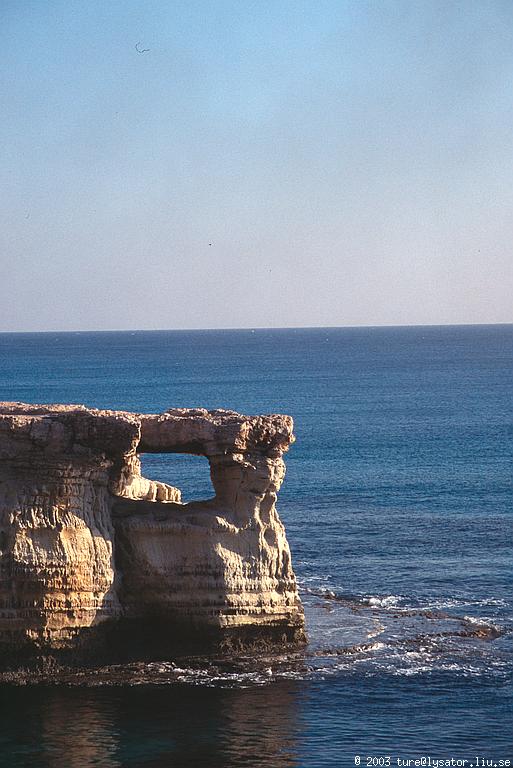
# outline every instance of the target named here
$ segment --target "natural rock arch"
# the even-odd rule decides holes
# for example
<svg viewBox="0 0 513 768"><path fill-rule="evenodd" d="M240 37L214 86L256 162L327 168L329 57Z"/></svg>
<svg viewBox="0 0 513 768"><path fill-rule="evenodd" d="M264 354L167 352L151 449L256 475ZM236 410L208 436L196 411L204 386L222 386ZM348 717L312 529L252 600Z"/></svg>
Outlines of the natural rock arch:
<svg viewBox="0 0 513 768"><path fill-rule="evenodd" d="M83 649L110 631L122 632L112 647L126 644L129 635L140 640L138 652L160 656L180 641L252 642L303 641L303 616L284 529L274 505L285 471L282 455L293 440L291 418L279 415L247 417L225 410L174 409L158 415L88 409L83 406L38 406L4 402L0 407L0 639L5 649ZM179 489L141 476L139 453L191 453L208 457L215 498L182 505Z"/></svg>

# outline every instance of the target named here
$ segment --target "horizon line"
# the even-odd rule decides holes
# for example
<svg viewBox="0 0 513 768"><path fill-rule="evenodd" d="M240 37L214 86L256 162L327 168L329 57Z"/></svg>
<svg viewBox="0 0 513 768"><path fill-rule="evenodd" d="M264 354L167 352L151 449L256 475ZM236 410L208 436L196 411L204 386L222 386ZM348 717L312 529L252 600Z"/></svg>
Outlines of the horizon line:
<svg viewBox="0 0 513 768"><path fill-rule="evenodd" d="M359 329L425 328L456 327L485 327L508 326L513 325L513 321L505 322L473 323L422 323L374 324L335 325L291 326L261 326L193 328L120 328L98 329L61 329L0 331L0 335L54 334L71 334L120 333L165 333L169 332L176 333L228 331L262 331L311 330L336 330Z"/></svg>

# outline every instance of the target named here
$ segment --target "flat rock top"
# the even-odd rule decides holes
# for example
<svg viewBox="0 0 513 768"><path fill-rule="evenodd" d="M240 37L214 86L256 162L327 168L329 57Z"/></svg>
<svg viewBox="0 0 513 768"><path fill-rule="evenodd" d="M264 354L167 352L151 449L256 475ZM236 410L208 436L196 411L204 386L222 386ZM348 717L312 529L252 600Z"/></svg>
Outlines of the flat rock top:
<svg viewBox="0 0 513 768"><path fill-rule="evenodd" d="M201 454L206 456L232 452L256 452L272 458L279 457L293 441L293 421L290 416L275 414L256 416L246 416L233 411L221 409L183 408L171 409L160 414L144 414L125 411L91 409L79 404L30 404L15 402L1 402L0 407L0 455L7 459L11 452L8 448L14 442L19 450L24 444L54 453L77 453L77 447L117 456L133 450L141 452L177 452Z"/></svg>

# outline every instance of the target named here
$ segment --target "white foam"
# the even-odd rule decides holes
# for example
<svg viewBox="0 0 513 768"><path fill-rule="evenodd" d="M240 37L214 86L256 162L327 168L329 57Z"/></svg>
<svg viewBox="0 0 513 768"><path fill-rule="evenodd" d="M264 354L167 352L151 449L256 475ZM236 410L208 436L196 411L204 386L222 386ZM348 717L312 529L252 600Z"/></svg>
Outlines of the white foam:
<svg viewBox="0 0 513 768"><path fill-rule="evenodd" d="M366 602L370 605L379 607L386 608L399 605L402 599L402 596L391 595L378 597L378 596L367 598Z"/></svg>

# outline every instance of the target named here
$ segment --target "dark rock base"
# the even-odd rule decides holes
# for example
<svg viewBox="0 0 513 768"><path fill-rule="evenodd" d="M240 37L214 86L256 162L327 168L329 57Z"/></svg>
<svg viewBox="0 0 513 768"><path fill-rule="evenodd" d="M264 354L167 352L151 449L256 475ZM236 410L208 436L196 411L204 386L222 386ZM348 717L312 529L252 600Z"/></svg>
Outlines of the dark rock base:
<svg viewBox="0 0 513 768"><path fill-rule="evenodd" d="M284 624L220 628L212 626L200 626L148 618L143 620L120 619L115 622L107 622L94 628L82 629L68 644L57 648L35 643L26 643L16 646L0 641L0 672L15 672L20 670L49 672L53 668L92 668L112 664L121 664L135 662L172 661L191 656L232 655L248 653L282 653L297 650L306 644L306 636L302 625L294 626Z"/></svg>

